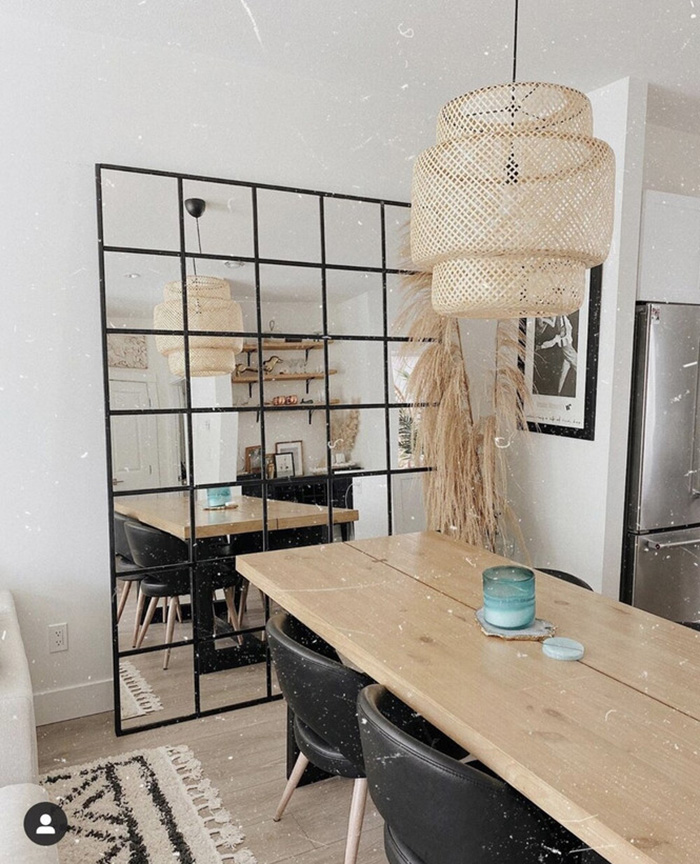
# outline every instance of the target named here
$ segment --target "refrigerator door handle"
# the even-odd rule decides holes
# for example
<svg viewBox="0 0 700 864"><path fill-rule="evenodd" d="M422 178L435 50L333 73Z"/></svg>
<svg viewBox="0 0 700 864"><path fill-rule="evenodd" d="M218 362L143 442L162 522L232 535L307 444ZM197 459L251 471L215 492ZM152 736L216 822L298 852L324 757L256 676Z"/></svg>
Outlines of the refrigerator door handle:
<svg viewBox="0 0 700 864"><path fill-rule="evenodd" d="M671 548L696 545L700 545L700 538L694 539L682 540L670 542L660 542L649 540L646 541L646 546L644 551L656 551Z"/></svg>

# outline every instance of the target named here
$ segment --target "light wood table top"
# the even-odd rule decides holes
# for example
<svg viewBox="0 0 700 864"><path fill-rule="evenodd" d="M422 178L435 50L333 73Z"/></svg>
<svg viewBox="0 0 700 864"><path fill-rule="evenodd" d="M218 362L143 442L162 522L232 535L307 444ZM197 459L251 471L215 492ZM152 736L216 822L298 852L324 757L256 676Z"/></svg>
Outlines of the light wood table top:
<svg viewBox="0 0 700 864"><path fill-rule="evenodd" d="M185 540L190 538L190 525L189 497L187 493L169 493L164 495L119 496L114 498L115 511ZM209 509L198 503L195 510L196 538L201 538L257 532L263 530L263 503L261 498L250 496L236 497L237 508ZM268 530L272 531L285 529L309 527L328 523L328 512L326 507L302 503L268 500L267 505ZM360 516L357 510L342 508L333 508L333 523L338 524L356 521Z"/></svg>
<svg viewBox="0 0 700 864"><path fill-rule="evenodd" d="M236 566L250 581L326 639L343 654L452 737L613 864L696 864L700 847L700 634L537 572L537 614L557 624L557 634L577 638L587 647L584 659L574 664L545 658L538 642L507 641L483 635L473 613L481 604L481 571L506 559L430 532L240 556Z"/></svg>

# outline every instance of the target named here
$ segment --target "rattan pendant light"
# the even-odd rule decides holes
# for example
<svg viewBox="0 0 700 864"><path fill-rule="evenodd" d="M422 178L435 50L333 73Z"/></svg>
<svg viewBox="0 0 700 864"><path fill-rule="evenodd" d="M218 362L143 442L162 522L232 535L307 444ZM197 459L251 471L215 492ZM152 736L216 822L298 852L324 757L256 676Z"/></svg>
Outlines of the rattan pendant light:
<svg viewBox="0 0 700 864"><path fill-rule="evenodd" d="M229 282L222 278L197 275L194 263L194 275L186 276L187 320L189 339L189 369L191 377L203 377L232 374L235 367L235 357L243 348L242 337L208 335L198 336L192 335L192 331L239 332L243 330L242 312L239 304L232 300ZM183 293L181 280L164 285L164 302L157 305L154 311L154 328L164 330L183 330ZM184 340L182 335L157 335L155 339L157 350L168 358L170 371L176 376L184 377L186 372L185 361ZM199 229L199 219L207 206L202 199L187 199L185 203L186 209L197 221L197 231L200 255L202 250Z"/></svg>
<svg viewBox="0 0 700 864"><path fill-rule="evenodd" d="M589 99L581 92L555 84L516 82L518 5L516 0L512 82L472 91L447 103L439 113L436 145L421 153L414 167L412 195L411 254L416 269L432 272L432 303L438 313L454 317L499 319L569 314L583 303L586 269L604 262L610 249L613 220L614 188L614 153L606 143L592 136L592 113Z"/></svg>

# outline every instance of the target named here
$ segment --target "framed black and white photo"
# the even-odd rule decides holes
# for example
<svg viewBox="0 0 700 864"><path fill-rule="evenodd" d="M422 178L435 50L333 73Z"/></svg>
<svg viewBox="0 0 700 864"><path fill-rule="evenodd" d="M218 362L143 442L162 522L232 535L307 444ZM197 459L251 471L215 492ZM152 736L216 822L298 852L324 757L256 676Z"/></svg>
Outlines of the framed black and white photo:
<svg viewBox="0 0 700 864"><path fill-rule="evenodd" d="M295 475L303 475L303 443L301 440L278 442L275 445L275 454L292 453L294 457L294 463Z"/></svg>
<svg viewBox="0 0 700 864"><path fill-rule="evenodd" d="M284 453L277 453L274 457L276 474L276 478L295 477L294 455L290 452L286 452Z"/></svg>
<svg viewBox="0 0 700 864"><path fill-rule="evenodd" d="M530 399L527 408L528 427L534 432L593 440L595 435L595 421L602 276L602 265L590 270L582 308L570 315L523 319L522 325L525 331L524 373Z"/></svg>

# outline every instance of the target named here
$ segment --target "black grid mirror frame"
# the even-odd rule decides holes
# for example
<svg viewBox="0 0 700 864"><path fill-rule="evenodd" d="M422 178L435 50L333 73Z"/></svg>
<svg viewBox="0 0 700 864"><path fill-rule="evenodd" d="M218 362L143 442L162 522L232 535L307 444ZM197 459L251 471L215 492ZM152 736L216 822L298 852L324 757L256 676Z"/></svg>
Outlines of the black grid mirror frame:
<svg viewBox="0 0 700 864"><path fill-rule="evenodd" d="M97 207L103 353L107 478L114 478L112 429L119 418L171 417L183 431L183 460L178 483L122 491L108 486L110 529L110 570L115 718L116 735L127 734L281 698L274 690L269 654L260 637L265 623L216 634L208 611L211 604L211 585L201 575L214 560L235 565L235 556L223 547L220 555L204 552L197 536L196 498L205 489L234 486L261 500L260 550L274 548L268 510L282 487L309 486L310 476L267 476L264 457L258 473L215 482L197 482L194 448L194 422L198 415L233 414L253 418L259 430L260 454L268 453L270 419L281 412L302 412L308 423L322 422L326 453L326 469L314 472L313 482L324 491L323 543L339 539L333 512L337 509L339 478L376 478L385 488L386 534L394 531L393 479L398 475L415 474L429 469L419 466L399 467L392 446L401 411L412 407L395 388L391 370L392 352L408 338L391 334L388 280L401 274L400 268L387 266L389 259L398 264L398 250L390 246L387 208L401 208L391 213L408 213L406 202L98 163L96 167ZM170 643L169 650L193 650L191 709L160 720L133 726L123 724L120 694L120 661L139 655L166 651L164 644L135 648L121 646L117 618L118 579L114 519L120 499L169 494L186 497L190 530L182 537L187 549L181 565L186 575L191 605L192 637ZM235 262L254 268L255 326L224 334L244 339L244 357L256 352L261 362L248 387L249 403L230 407L198 406L193 399L187 309L187 262ZM119 334L140 337L159 335L179 336L184 344L185 368L182 405L165 407L119 408L110 397L109 339ZM111 325L105 258L113 254L165 257L172 260L182 284L182 329L170 331ZM133 175L131 179L169 178L177 189L176 213L167 216L177 226L178 242L168 249L114 244L104 231L107 220L114 221L105 192L105 182L116 172ZM250 255L192 251L185 200L191 184L221 184L250 199ZM262 257L260 249L260 196L271 192L303 197L308 207L313 202L318 243L318 261ZM265 321L260 268L291 268L307 268L320 275L321 327L308 332L286 332ZM322 357L322 373L313 373L319 399L311 404L269 404L266 394L267 375L263 366L263 352L271 339L309 353L308 346ZM334 332L329 323L329 278L342 273L372 274L381 284L381 302L376 305L382 321L372 321L371 332ZM381 376L383 397L360 404L331 397L331 346L337 342L365 349L383 364L372 373ZM333 420L335 412L357 411L382 420L383 434L376 465L351 467L338 474L333 463ZM360 206L375 224L363 225L363 231L375 234L379 258L370 265L327 261L328 207ZM265 664L264 695L207 707L202 698L202 683L211 672L257 662ZM240 644L223 649L219 643L257 638L263 649L241 660ZM136 575L156 575L168 568L155 566L135 570ZM264 601L264 621L269 615L269 600Z"/></svg>

